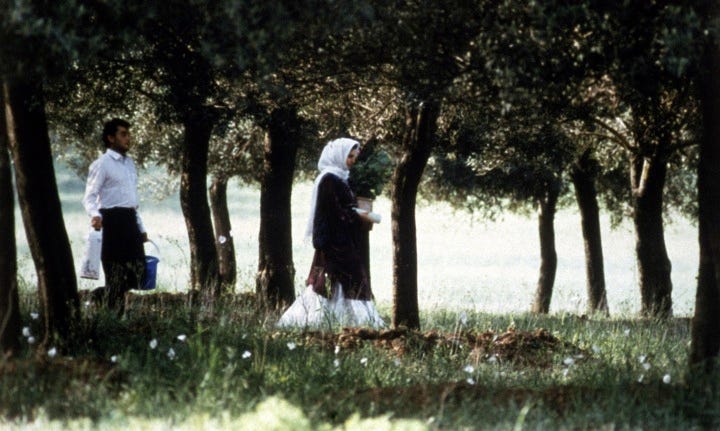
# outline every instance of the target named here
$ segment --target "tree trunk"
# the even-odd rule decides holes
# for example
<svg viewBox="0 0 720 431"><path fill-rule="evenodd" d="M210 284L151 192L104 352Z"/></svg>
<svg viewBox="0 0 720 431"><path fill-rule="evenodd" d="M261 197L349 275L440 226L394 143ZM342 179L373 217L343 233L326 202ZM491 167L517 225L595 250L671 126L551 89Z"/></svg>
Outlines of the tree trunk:
<svg viewBox="0 0 720 431"><path fill-rule="evenodd" d="M401 157L393 175L391 222L393 245L393 313L392 322L394 327L404 326L414 329L420 329L418 298L416 225L415 214L417 193L420 181L434 144L441 103L432 101L417 104L409 107L406 118Z"/></svg>
<svg viewBox="0 0 720 431"><path fill-rule="evenodd" d="M237 279L237 267L236 263L234 243L227 201L227 179L223 177L215 177L209 190L210 194L210 201L215 229L216 247L218 255L219 267L219 273L223 291L234 292Z"/></svg>
<svg viewBox="0 0 720 431"><path fill-rule="evenodd" d="M631 179L633 202L633 217L636 234L636 254L641 295L641 314L646 317L659 317L664 318L672 316L672 300L671 263L668 256L665 243L662 211L663 199L662 195L666 177L667 168L666 159L662 151L658 150L655 154L646 156L636 155L631 161Z"/></svg>
<svg viewBox="0 0 720 431"><path fill-rule="evenodd" d="M213 301L220 293L220 282L218 272L218 256L216 250L212 223L207 194L207 165L209 145L213 122L209 115L198 115L189 115L183 120L184 130L184 139L182 153L182 165L180 199L181 205L187 228L191 254L191 289L200 292L204 300Z"/></svg>
<svg viewBox="0 0 720 431"><path fill-rule="evenodd" d="M546 194L538 201L538 218L541 258L540 273L534 301L531 312L547 314L549 311L557 267L557 254L555 244L554 220L560 188L560 183L558 179L547 185L546 190Z"/></svg>
<svg viewBox="0 0 720 431"><path fill-rule="evenodd" d="M9 142L14 161L17 191L27 238L37 274L41 313L44 327L43 344L54 338L65 339L79 315L79 300L72 253L64 223L54 170L42 91L38 84L16 82L5 85L6 116Z"/></svg>
<svg viewBox="0 0 720 431"><path fill-rule="evenodd" d="M701 366L709 372L720 351L720 274L720 190L720 120L720 81L716 73L720 68L720 44L715 37L707 46L704 57L704 74L700 82L701 106L703 118L703 136L701 142L698 173L699 223L699 240L700 258L698 284L696 295L695 312L692 324L692 337L690 363L694 366ZM709 17L719 17L720 7L713 3L714 10L709 13Z"/></svg>
<svg viewBox="0 0 720 431"><path fill-rule="evenodd" d="M7 133L7 125L5 119L5 108L2 91L0 91L0 358L6 355L11 355L20 349L21 322L19 308L17 277L17 260L15 234L14 201Z"/></svg>
<svg viewBox="0 0 720 431"><path fill-rule="evenodd" d="M271 114L264 145L264 162L261 185L259 248L259 260L256 287L257 294L266 301L268 306L275 308L290 304L295 298L294 279L295 273L292 249L291 197L294 172L300 132L300 120L294 107L275 109Z"/></svg>
<svg viewBox="0 0 720 431"><path fill-rule="evenodd" d="M591 159L589 149L578 159L572 169L571 176L574 185L576 198L580 212L585 255L588 301L588 313L595 313L600 312L606 315L610 313L607 302L604 272L604 264L597 192L595 186L596 171L595 167L596 163Z"/></svg>

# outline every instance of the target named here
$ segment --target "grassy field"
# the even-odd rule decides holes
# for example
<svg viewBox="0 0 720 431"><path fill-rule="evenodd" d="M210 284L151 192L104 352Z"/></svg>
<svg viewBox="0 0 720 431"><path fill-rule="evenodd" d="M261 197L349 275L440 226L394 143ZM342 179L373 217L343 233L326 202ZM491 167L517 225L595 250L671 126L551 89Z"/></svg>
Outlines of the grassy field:
<svg viewBox="0 0 720 431"><path fill-rule="evenodd" d="M668 321L641 320L635 317L639 301L632 254L632 233L626 226L616 231L605 229L606 265L611 318L584 317L584 272L577 214L561 212L557 224L559 268L551 316L525 314L532 297L538 267L536 221L513 216L497 223L485 223L441 205L422 205L418 212L419 278L422 332L327 329L322 332L276 330L277 313L257 310L253 296L257 246L258 191L234 186L229 197L240 272L236 295L211 308L187 309L184 302L189 261L185 228L176 198L154 200L143 186L143 214L146 225L161 248L159 287L154 293L131 295L126 316L118 321L83 298L83 316L70 346L38 346L31 337L40 332L32 266L19 224L25 352L12 361L0 361L0 429L136 430L205 429L262 430L355 430L660 429L720 429L720 399L717 392L718 374L698 382L686 372L697 255L696 234L691 226L681 223L668 227L668 246L672 259L676 318ZM381 198L375 205L386 219L371 232L373 287L381 314L389 320L391 304L391 259L388 201ZM78 264L88 223L80 207L83 182L64 171L60 174L65 221ZM311 247L302 240L310 186L299 184L293 199L295 258L298 290L311 260ZM83 291L103 283L80 280Z"/></svg>

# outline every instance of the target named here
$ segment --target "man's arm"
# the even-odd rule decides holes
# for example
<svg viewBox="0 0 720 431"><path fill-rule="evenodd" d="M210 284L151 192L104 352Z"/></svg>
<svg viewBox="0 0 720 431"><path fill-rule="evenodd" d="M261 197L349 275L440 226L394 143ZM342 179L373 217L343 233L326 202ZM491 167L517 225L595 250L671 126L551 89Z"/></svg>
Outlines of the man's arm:
<svg viewBox="0 0 720 431"><path fill-rule="evenodd" d="M85 192L83 199L83 205L87 213L91 218L91 225L94 229L98 230L102 228L102 217L99 211L100 202L99 202L100 190L105 178L104 172L101 168L99 161L95 161L90 167Z"/></svg>

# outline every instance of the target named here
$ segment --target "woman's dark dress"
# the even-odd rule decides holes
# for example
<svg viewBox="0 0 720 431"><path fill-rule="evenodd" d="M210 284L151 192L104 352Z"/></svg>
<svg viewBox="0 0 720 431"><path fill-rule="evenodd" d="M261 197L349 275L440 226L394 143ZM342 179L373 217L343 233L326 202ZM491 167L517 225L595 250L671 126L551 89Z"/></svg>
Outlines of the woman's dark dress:
<svg viewBox="0 0 720 431"><path fill-rule="evenodd" d="M311 269L307 282L317 294L329 298L337 294L334 290L338 281L342 286L344 298L369 301L372 297L367 270L363 261L360 247L360 237L361 229L366 229L363 222L353 209L357 205L356 198L346 182L332 174L325 174L318 187L317 201L313 226L313 244L315 252ZM329 277L331 289L325 284L325 274Z"/></svg>

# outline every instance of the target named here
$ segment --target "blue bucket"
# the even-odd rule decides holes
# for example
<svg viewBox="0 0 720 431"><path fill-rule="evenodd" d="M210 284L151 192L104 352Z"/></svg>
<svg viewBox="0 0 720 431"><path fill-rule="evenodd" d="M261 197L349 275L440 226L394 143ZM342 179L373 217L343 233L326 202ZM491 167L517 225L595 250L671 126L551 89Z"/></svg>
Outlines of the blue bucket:
<svg viewBox="0 0 720 431"><path fill-rule="evenodd" d="M145 255L145 271L140 290L152 290L156 288L157 270L157 266L160 260L159 257L154 256L150 255ZM151 241L149 241L154 247L159 255L159 249L155 243Z"/></svg>

